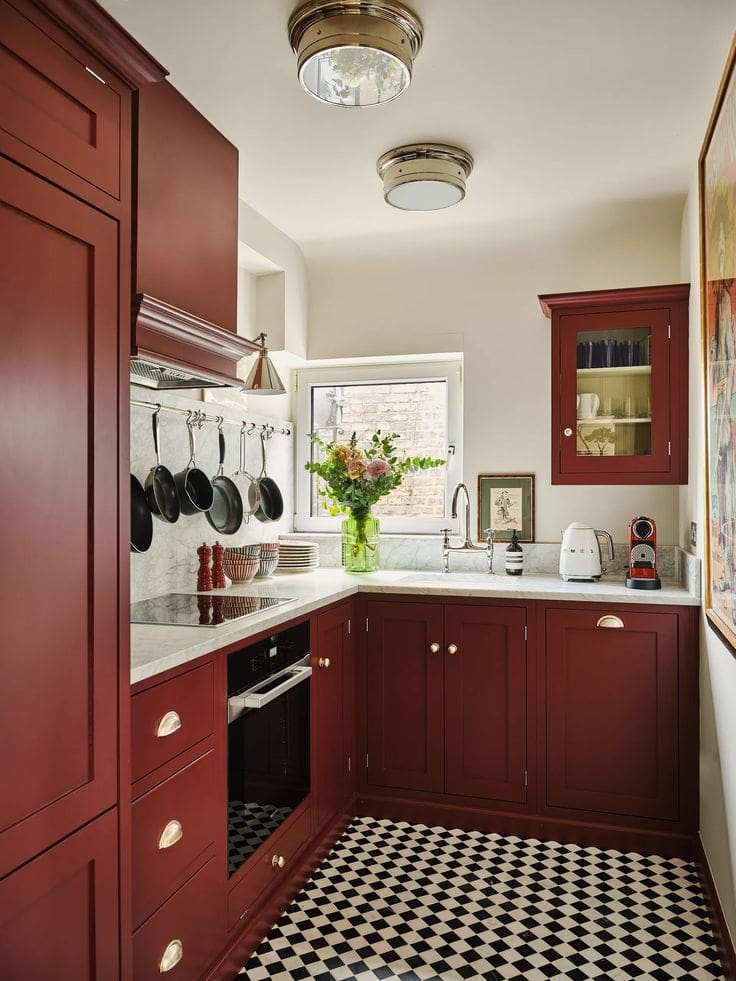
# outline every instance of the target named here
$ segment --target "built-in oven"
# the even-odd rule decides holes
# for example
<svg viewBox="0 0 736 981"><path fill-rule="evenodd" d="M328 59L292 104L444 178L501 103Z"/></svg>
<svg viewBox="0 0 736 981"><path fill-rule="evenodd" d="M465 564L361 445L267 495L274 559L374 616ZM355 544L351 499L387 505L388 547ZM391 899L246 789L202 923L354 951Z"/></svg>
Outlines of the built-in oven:
<svg viewBox="0 0 736 981"><path fill-rule="evenodd" d="M228 815L229 875L233 875L308 794L310 789L310 688L309 623L305 622L275 634L228 656Z"/></svg>

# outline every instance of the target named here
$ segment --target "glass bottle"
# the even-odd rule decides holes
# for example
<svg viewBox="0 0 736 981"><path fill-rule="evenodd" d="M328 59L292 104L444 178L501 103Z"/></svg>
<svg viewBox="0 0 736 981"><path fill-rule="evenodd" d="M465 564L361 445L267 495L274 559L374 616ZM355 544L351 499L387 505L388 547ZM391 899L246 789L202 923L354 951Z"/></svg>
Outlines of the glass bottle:
<svg viewBox="0 0 736 981"><path fill-rule="evenodd" d="M505 570L507 574L517 576L523 574L523 568L524 556L522 547L519 543L516 529L513 529L511 540L506 549L505 558Z"/></svg>

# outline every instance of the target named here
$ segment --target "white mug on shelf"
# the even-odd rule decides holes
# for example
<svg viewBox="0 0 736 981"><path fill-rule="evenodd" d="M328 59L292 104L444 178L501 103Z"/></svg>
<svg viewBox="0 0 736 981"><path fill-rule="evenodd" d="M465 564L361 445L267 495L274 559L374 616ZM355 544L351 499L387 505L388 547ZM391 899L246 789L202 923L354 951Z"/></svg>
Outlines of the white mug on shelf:
<svg viewBox="0 0 736 981"><path fill-rule="evenodd" d="M583 393L577 396L577 401L578 417L581 419L592 419L597 415L600 405L600 400L597 394L591 393Z"/></svg>

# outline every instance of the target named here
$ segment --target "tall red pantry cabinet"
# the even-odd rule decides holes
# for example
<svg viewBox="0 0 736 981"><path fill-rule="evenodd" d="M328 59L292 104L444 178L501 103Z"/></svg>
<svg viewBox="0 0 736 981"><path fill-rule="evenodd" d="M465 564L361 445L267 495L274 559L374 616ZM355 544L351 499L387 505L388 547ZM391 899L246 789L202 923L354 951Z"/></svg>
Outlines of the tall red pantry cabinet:
<svg viewBox="0 0 736 981"><path fill-rule="evenodd" d="M119 831L130 819L119 787L129 785L128 716L128 528L119 526L118 513L127 513L127 478L117 462L127 457L127 365L130 351L131 93L137 87L164 74L95 4L0 0L0 297L3 375L1 420L4 481L0 484L0 506L6 521L0 560L3 612L0 621L0 767L4 776L0 810L0 976L6 981L30 981L50 975L75 981L98 977L111 981L127 971L129 952L119 937L129 935L129 912L120 906L121 885Z"/></svg>

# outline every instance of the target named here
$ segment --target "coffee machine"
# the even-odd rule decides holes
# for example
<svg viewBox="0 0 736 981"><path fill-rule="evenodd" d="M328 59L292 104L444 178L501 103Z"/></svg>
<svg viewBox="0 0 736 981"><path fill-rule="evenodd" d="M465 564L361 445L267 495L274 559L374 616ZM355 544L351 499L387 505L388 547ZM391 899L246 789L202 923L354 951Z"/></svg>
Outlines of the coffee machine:
<svg viewBox="0 0 736 981"><path fill-rule="evenodd" d="M626 587L637 589L661 589L661 582L656 569L656 525L653 519L645 516L639 516L631 520L629 527L629 564L625 583Z"/></svg>

